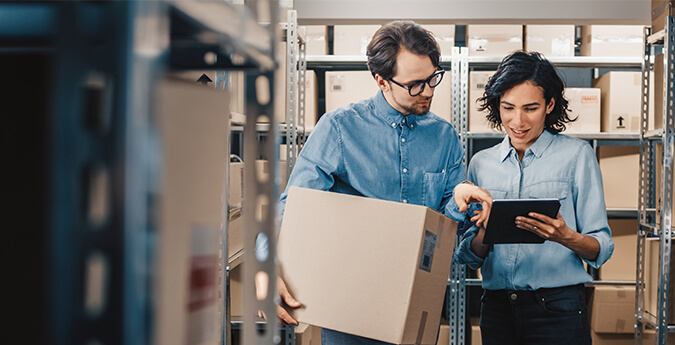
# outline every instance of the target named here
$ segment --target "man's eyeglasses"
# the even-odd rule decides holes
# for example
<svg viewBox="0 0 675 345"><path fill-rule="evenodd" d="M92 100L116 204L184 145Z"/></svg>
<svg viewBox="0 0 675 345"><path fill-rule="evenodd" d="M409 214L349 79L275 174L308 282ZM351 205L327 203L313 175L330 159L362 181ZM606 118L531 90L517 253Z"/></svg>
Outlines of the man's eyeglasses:
<svg viewBox="0 0 675 345"><path fill-rule="evenodd" d="M416 82L409 86L405 86L391 79L388 80L408 91L411 97L414 97L420 94L424 91L426 85L428 84L430 88L434 88L439 85L442 80L445 70L439 68L435 73L425 80Z"/></svg>

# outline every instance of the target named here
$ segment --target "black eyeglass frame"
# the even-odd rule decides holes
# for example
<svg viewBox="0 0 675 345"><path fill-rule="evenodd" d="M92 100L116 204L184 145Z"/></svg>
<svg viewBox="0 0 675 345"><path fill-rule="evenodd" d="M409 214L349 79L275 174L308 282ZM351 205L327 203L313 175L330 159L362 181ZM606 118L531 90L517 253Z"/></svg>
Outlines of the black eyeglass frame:
<svg viewBox="0 0 675 345"><path fill-rule="evenodd" d="M422 81L416 82L409 86L405 86L397 82L391 78L388 80L408 91L411 97L415 97L421 94L424 90L426 85L429 85L430 88L434 88L438 86L441 82L444 76L445 70L439 67L430 77ZM419 92L415 94L412 93L412 89L421 83L422 86ZM431 80L440 75L440 79L437 84L433 86L430 84Z"/></svg>

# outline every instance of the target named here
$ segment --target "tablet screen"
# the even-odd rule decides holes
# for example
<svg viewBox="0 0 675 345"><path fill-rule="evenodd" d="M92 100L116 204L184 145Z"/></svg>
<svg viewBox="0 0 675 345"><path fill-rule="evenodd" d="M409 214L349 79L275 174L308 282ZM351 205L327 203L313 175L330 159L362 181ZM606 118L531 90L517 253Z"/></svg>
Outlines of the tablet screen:
<svg viewBox="0 0 675 345"><path fill-rule="evenodd" d="M494 199L492 205L483 243L488 244L525 243L543 243L545 239L527 230L521 229L516 227L515 220L516 216L526 216L530 212L534 212L546 215L552 218L556 217L560 206L559 199Z"/></svg>

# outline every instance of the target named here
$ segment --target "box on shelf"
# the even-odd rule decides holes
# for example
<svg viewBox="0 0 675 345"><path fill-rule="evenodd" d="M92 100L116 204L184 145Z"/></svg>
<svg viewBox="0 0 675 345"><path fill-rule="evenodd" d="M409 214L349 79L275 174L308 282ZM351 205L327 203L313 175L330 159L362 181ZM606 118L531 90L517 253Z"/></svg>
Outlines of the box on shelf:
<svg viewBox="0 0 675 345"><path fill-rule="evenodd" d="M476 101L483 96L486 84L491 76L496 72L494 71L471 71L469 74L469 86L468 97L469 101L468 108L468 113L469 117L468 122L468 131L473 132L492 132L496 131L489 127L489 124L486 118L487 111L478 111L479 103Z"/></svg>
<svg viewBox="0 0 675 345"><path fill-rule="evenodd" d="M634 345L634 335L621 333L622 334L612 333L598 333L591 329L591 337L593 345ZM646 345L647 343L643 343Z"/></svg>
<svg viewBox="0 0 675 345"><path fill-rule="evenodd" d="M612 218L608 220L615 246L614 251L610 259L599 268L598 275L599 280L608 281L635 281L636 277L637 238L638 226L638 221L634 218Z"/></svg>
<svg viewBox="0 0 675 345"><path fill-rule="evenodd" d="M503 57L515 51L523 49L523 29L522 25L467 25L466 30L466 39L470 56L484 56Z"/></svg>
<svg viewBox="0 0 675 345"><path fill-rule="evenodd" d="M318 118L317 111L317 98L318 92L317 88L316 75L313 70L307 70L305 76L305 104L304 127L305 130L309 130L313 129L316 124ZM300 113L299 103L298 106L298 120L296 120L296 124L299 125ZM298 102L300 102L300 98L298 96Z"/></svg>
<svg viewBox="0 0 675 345"><path fill-rule="evenodd" d="M649 329L645 328L643 332L643 341L642 343L646 345L651 344L657 344L656 339L656 331L652 329ZM671 333L669 333L667 337L667 344L670 345L675 345L675 336Z"/></svg>
<svg viewBox="0 0 675 345"><path fill-rule="evenodd" d="M480 345L482 344L482 340L480 326L480 318L472 318L474 317L470 318L471 330L471 345Z"/></svg>
<svg viewBox="0 0 675 345"><path fill-rule="evenodd" d="M640 128L641 114L641 86L642 76L641 72L625 71L611 71L593 80L592 86L601 90L601 110L602 124L601 128L602 132L639 132Z"/></svg>
<svg viewBox="0 0 675 345"><path fill-rule="evenodd" d="M441 55L448 56L452 54L452 50L455 44L455 25L423 25L423 27L432 32L434 36L440 47Z"/></svg>
<svg viewBox="0 0 675 345"><path fill-rule="evenodd" d="M653 87L654 93L653 106L654 112L653 116L654 120L654 128L657 129L663 128L663 123L665 116L665 111L669 107L664 107L665 97L665 85L664 54L654 56L653 80L654 82Z"/></svg>
<svg viewBox="0 0 675 345"><path fill-rule="evenodd" d="M588 309L591 328L597 333L628 333L633 334L634 330L635 316L635 285L613 285L603 286L599 285L594 288L589 301Z"/></svg>
<svg viewBox="0 0 675 345"><path fill-rule="evenodd" d="M624 208L637 209L639 190L639 146L598 146L597 155L603 179L603 183L606 207L609 208Z"/></svg>
<svg viewBox="0 0 675 345"><path fill-rule="evenodd" d="M448 323L442 322L439 328L438 337L437 342L436 340L436 345L443 345L450 344L450 332Z"/></svg>
<svg viewBox="0 0 675 345"><path fill-rule="evenodd" d="M367 98L374 96L379 90L375 80L369 71L330 71L326 73L326 112L330 111ZM442 81L434 90L434 96L432 100L430 111L449 122L451 121L452 111L451 105L452 95L452 71L446 71Z"/></svg>
<svg viewBox="0 0 675 345"><path fill-rule="evenodd" d="M652 33L655 33L664 29L665 28L666 18L668 16L675 16L675 0L651 0L651 18Z"/></svg>
<svg viewBox="0 0 675 345"><path fill-rule="evenodd" d="M585 56L608 57L642 57L644 40L643 26L639 25L586 25L581 27L581 36L580 55Z"/></svg>
<svg viewBox="0 0 675 345"><path fill-rule="evenodd" d="M325 95L326 113L354 102L374 96L379 90L375 80L369 71L329 71L325 73L326 80Z"/></svg>
<svg viewBox="0 0 675 345"><path fill-rule="evenodd" d="M217 295L222 283L219 264L222 258L218 252L222 245L220 235L227 190L227 174L224 160L229 154L227 150L229 137L228 93L208 86L177 80L165 80L159 85L157 116L158 130L162 138L163 150L161 191L157 206L158 222L158 234L161 238L157 251L158 272L154 283L156 300L156 344L172 344L178 338L191 343L220 344L220 326L217 320L222 320L222 296ZM203 280L190 279L196 275L204 276Z"/></svg>
<svg viewBox="0 0 675 345"><path fill-rule="evenodd" d="M334 47L334 55L361 55L365 56L367 47L375 32L379 29L380 25L334 25L334 37L333 41Z"/></svg>
<svg viewBox="0 0 675 345"><path fill-rule="evenodd" d="M438 330L456 234L456 222L435 211L422 206L301 188L291 187L278 241L278 256L281 273L290 292L304 307L292 312L298 321L322 327L398 344L435 344Z"/></svg>
<svg viewBox="0 0 675 345"><path fill-rule="evenodd" d="M304 26L305 30L305 55L326 55L328 52L326 35L327 37L327 27L324 25L308 25Z"/></svg>
<svg viewBox="0 0 675 345"><path fill-rule="evenodd" d="M557 56L574 56L575 30L575 25L525 25L525 38L524 49L528 51L535 51L541 53L546 57Z"/></svg>
<svg viewBox="0 0 675 345"><path fill-rule="evenodd" d="M600 132L601 99L600 89L596 88L565 88L564 94L569 102L568 107L569 111L568 114L571 119L576 119L576 121L566 124L566 129L563 133L596 133Z"/></svg>
<svg viewBox="0 0 675 345"><path fill-rule="evenodd" d="M645 243L645 276L644 305L645 313L655 317L658 313L658 291L660 270L661 260L660 262L661 242L658 238L647 237ZM675 285L672 281L673 274L675 274L675 267L671 263L668 277L671 277L671 284L669 285L667 310L668 314L668 324L675 324L675 300L671 297L675 295Z"/></svg>
<svg viewBox="0 0 675 345"><path fill-rule="evenodd" d="M295 345L321 345L321 329L322 328L302 323L299 323L299 325L295 327Z"/></svg>
<svg viewBox="0 0 675 345"><path fill-rule="evenodd" d="M244 175L244 162L229 162L229 179L228 198L228 202L230 206L234 206L241 205L243 199L244 191L243 187Z"/></svg>

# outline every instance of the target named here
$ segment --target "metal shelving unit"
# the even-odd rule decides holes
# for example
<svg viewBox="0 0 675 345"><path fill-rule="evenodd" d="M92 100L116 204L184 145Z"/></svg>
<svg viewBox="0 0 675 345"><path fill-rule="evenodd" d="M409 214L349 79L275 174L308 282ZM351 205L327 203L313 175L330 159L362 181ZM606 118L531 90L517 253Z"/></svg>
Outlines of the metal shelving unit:
<svg viewBox="0 0 675 345"><path fill-rule="evenodd" d="M673 296L669 295L671 284L672 225L673 197L673 146L675 142L675 126L673 73L675 73L675 17L667 16L665 20L665 29L652 34L650 27L645 29L645 46L642 64L642 114L640 144L640 179L639 218L636 283L637 281L635 315L636 319L635 338L635 345L642 344L645 327L654 328L656 332L656 344L665 345L675 331L675 325L669 325L669 304ZM654 116L662 116L661 129L649 131L648 113L651 106L649 102L650 77L654 60L652 55L656 46L663 46L663 74L662 113ZM657 237L659 242L658 282L656 287L650 286L650 291L656 288L657 298L656 310L651 310L652 314L645 313L645 272L648 268L645 261L646 237ZM660 184L656 184L656 162L661 162ZM658 156L655 149L657 142L663 146L662 155Z"/></svg>
<svg viewBox="0 0 675 345"><path fill-rule="evenodd" d="M201 69L218 70L245 70L267 79L267 87L272 91L275 65L274 49L278 4L273 0L263 1L271 11L272 25L259 23L255 12L246 6L224 1L130 1L3 2L0 6L0 56L38 54L45 67L42 81L48 89L38 101L50 105L44 110L46 142L43 149L46 182L38 197L45 200L44 214L34 215L44 219L43 242L35 245L44 248L44 291L44 315L35 315L33 319L44 332L43 341L48 344L151 344L155 338L156 301L154 295L157 245L161 242L156 215L157 202L161 197L161 138L158 134L155 94L165 72ZM266 333L257 333L255 319L244 319L244 344L279 344L276 323L265 326ZM274 255L275 228L273 223L275 208L271 204L262 222L249 212L245 216L253 234L267 234ZM253 173L246 190L250 210L259 197L274 198L274 172L268 182L261 184ZM258 261L253 255L253 241L249 240L248 278L260 271L275 276L274 260ZM273 294L259 302L251 288L247 298L248 309L274 315L277 310ZM247 122L255 124L258 114L271 114L271 107L255 103L249 105ZM249 152L254 156L273 149L272 142L263 146L252 142ZM95 204L90 196L102 193L103 204ZM276 280L270 279L269 291L276 291ZM256 137L254 132L245 134L246 139ZM224 225L217 233L226 237ZM224 343L230 335L219 334ZM255 171L253 159L248 170ZM269 158L275 165L277 157Z"/></svg>

